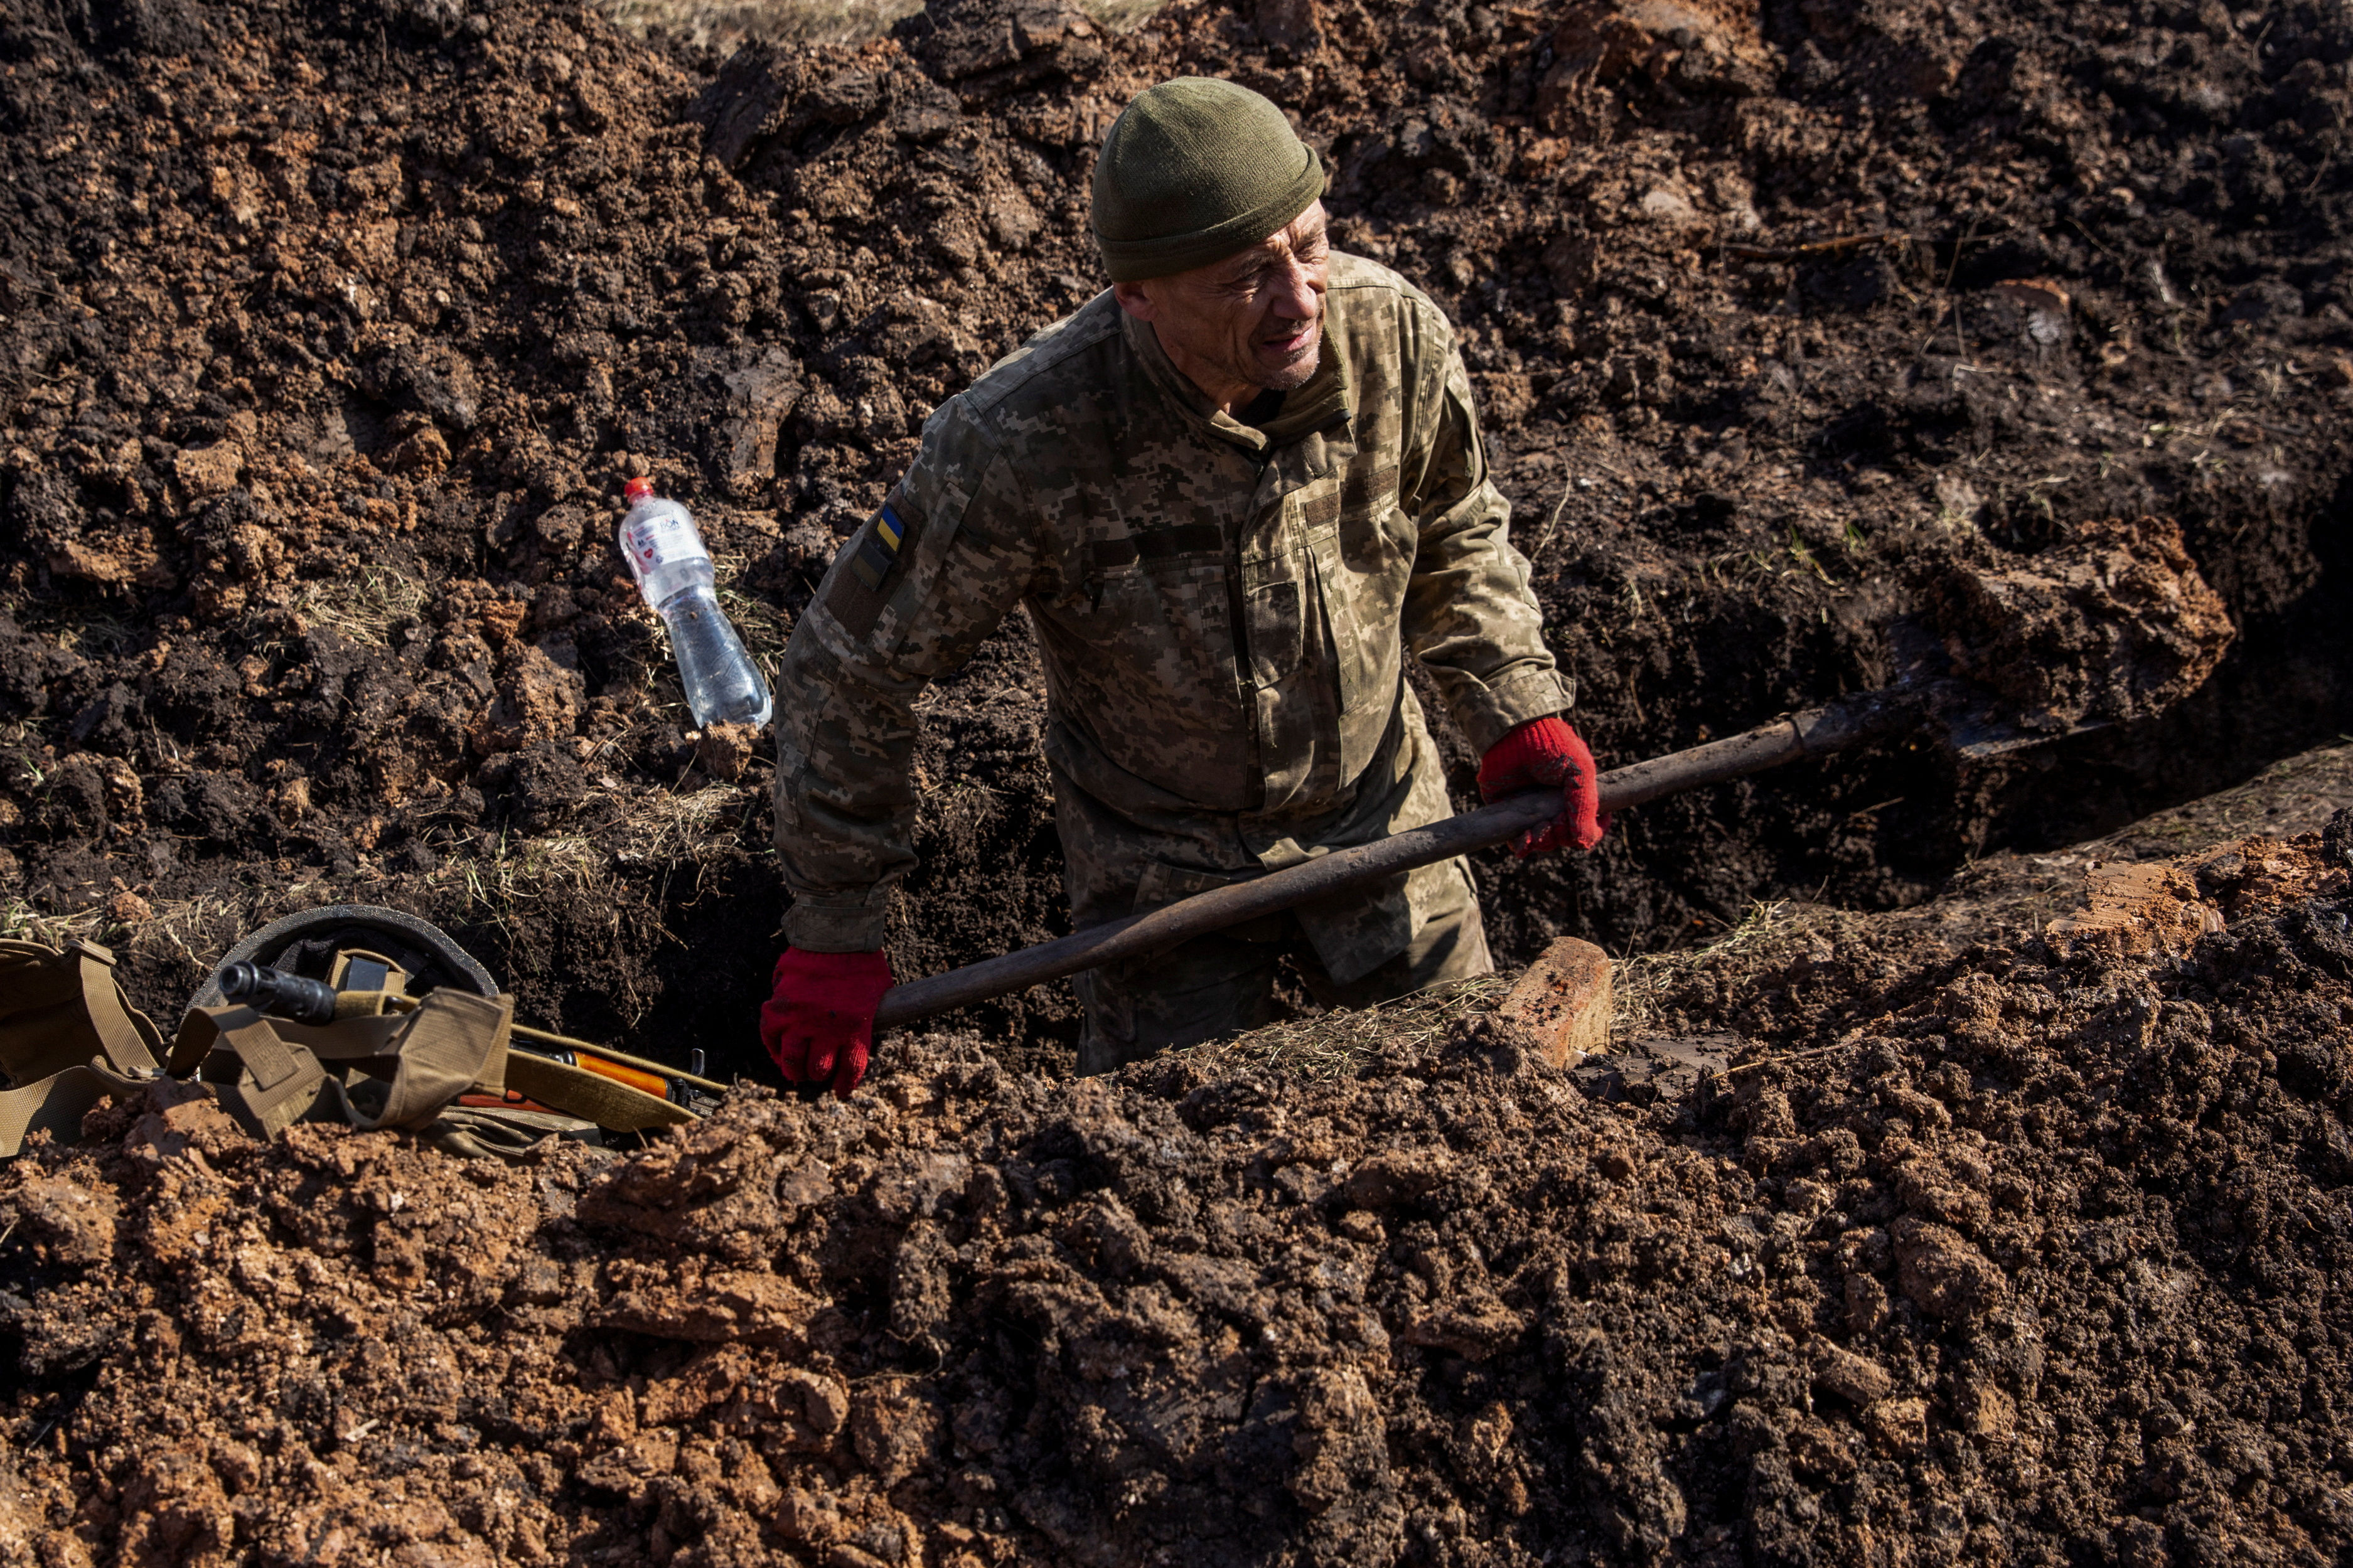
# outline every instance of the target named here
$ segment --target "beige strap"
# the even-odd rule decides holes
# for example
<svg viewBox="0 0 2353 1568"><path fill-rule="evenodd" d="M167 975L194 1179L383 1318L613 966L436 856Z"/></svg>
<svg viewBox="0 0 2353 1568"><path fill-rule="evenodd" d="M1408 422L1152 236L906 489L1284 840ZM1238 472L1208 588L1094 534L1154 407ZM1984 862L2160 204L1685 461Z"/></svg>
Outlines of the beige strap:
<svg viewBox="0 0 2353 1568"><path fill-rule="evenodd" d="M309 1058L312 1071L317 1071L316 1059L305 1049L301 1058L279 1037L274 1026L251 1006L241 1005L207 1010L225 1047L235 1053L244 1067L244 1079L255 1091L273 1097L304 1072L303 1058Z"/></svg>
<svg viewBox="0 0 2353 1568"><path fill-rule="evenodd" d="M407 1015L344 1018L327 1026L310 1026L281 1018L265 1020L275 1040L301 1045L321 1060L364 1062L367 1058L390 1057L394 1041L407 1022ZM184 1017L171 1050L167 1069L174 1077L185 1077L196 1069L214 1050L221 1048L219 1016L251 1010L242 1006L225 1006L207 1009L192 1008Z"/></svg>
<svg viewBox="0 0 2353 1568"><path fill-rule="evenodd" d="M631 1087L544 1057L517 1050L507 1057L505 1088L540 1103L617 1131L643 1131L691 1122L698 1118L685 1108Z"/></svg>
<svg viewBox="0 0 2353 1568"><path fill-rule="evenodd" d="M396 1089L382 1110L353 1110L354 1125L421 1127L434 1110L465 1092L514 1092L562 1113L618 1131L643 1131L698 1120L689 1110L607 1078L529 1052L511 1050L512 997L486 999L443 988L430 993L411 1015L342 1019L326 1026L276 1025L283 1037L308 1044L322 1060L350 1061L375 1077L395 1079ZM495 1038L477 1063L469 1032L480 1029L495 1011ZM468 1069L475 1075L434 1102L426 1074L437 1074L442 1085ZM394 1046L394 1039L430 1011L436 1016L416 1045ZM412 1089L402 1093L394 1057L419 1053L410 1068Z"/></svg>
<svg viewBox="0 0 2353 1568"><path fill-rule="evenodd" d="M0 1091L0 1159L18 1155L27 1134L47 1130L59 1143L71 1143L79 1140L81 1118L99 1100L116 1091L116 1082L85 1066L68 1068L28 1085Z"/></svg>
<svg viewBox="0 0 2353 1568"><path fill-rule="evenodd" d="M269 1140L297 1121L341 1112L357 1127L428 1130L461 1093L513 1091L564 1114L545 1120L570 1130L575 1119L621 1132L640 1132L693 1121L694 1113L655 1095L535 1054L509 1052L512 998L484 998L449 988L433 991L409 1012L347 1016L317 1026L266 1018L248 1005L190 1009L167 1052L153 1021L131 1006L112 974L114 954L98 943L76 941L62 951L29 942L0 939L0 1067L12 1087L0 1090L0 1158L16 1154L31 1131L45 1130L69 1142L79 1134L80 1118L97 1101L166 1069L176 1078L200 1077L247 1132ZM482 1152L511 1152L522 1133L470 1125L449 1127L450 1143ZM384 1084L351 1090L329 1062L356 1068Z"/></svg>
<svg viewBox="0 0 2353 1568"><path fill-rule="evenodd" d="M419 1127L478 1083L499 1092L512 1014L512 998L486 999L451 989L433 992L410 1013L346 1017L321 1026L264 1018L249 1006L195 1008L184 1018L170 1058L174 1073L201 1068L203 1077L216 1086L225 1108L251 1131L267 1138L332 1106L356 1128ZM321 1065L323 1060L350 1064L386 1086L353 1090Z"/></svg>
<svg viewBox="0 0 2353 1568"><path fill-rule="evenodd" d="M75 955L85 1009L110 1064L120 1073L154 1072L159 1069L162 1045L160 1030L145 1014L131 1007L112 973L116 959L111 950L91 941L69 941L65 951Z"/></svg>
<svg viewBox="0 0 2353 1568"><path fill-rule="evenodd" d="M121 1074L155 1071L162 1038L152 1020L128 1004L112 974L113 954L99 943L75 941L61 951L26 941L0 941L0 1067L16 1085L27 1084L100 1058Z"/></svg>
<svg viewBox="0 0 2353 1568"><path fill-rule="evenodd" d="M197 1071L218 1044L221 1032L216 1015L251 1010L248 1008L225 1006L207 1009L192 1007L183 1016L165 1063L165 1070L171 1077L185 1079Z"/></svg>
<svg viewBox="0 0 2353 1568"><path fill-rule="evenodd" d="M326 1026L311 1026L280 1018L269 1022L281 1039L306 1047L321 1060L344 1063L389 1078L395 1068L393 1058L396 1042L409 1020L406 1013L343 1018Z"/></svg>
<svg viewBox="0 0 2353 1568"><path fill-rule="evenodd" d="M390 1087L321 1087L354 1126L421 1128L461 1093L513 1091L555 1110L618 1131L644 1131L696 1121L694 1113L666 1100L549 1058L508 1048L512 1026L511 996L487 999L444 986L428 994L409 1013L343 1017L319 1026L269 1019L269 1039L255 1044L266 1056L271 1046L301 1050L311 1060L353 1067ZM248 1009L197 1009L185 1018L170 1056L170 1071L186 1077L222 1044L220 1016ZM251 1063L240 1042L231 1042L238 1058ZM207 1071L207 1079L224 1079L226 1072Z"/></svg>
<svg viewBox="0 0 2353 1568"><path fill-rule="evenodd" d="M444 987L428 994L412 1013L344 1018L320 1026L270 1020L277 1039L307 1050L315 1059L354 1067L390 1087L336 1085L326 1091L354 1126L421 1128L461 1093L513 1091L555 1110L618 1131L640 1131L691 1122L694 1113L653 1095L534 1054L511 1051L512 997L487 999ZM175 1072L212 1049L218 1031L204 1012L191 1012L172 1056Z"/></svg>

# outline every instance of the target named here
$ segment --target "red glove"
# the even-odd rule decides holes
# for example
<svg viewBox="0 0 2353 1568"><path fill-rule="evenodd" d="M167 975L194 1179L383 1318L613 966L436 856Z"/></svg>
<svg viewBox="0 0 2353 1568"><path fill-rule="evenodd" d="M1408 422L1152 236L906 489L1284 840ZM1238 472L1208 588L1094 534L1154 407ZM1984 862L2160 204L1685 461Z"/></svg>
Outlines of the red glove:
<svg viewBox="0 0 2353 1568"><path fill-rule="evenodd" d="M761 1008L761 1038L788 1084L818 1086L830 1078L837 1095L846 1100L868 1068L878 1003L894 982L883 952L813 952L787 947L774 970L774 995Z"/></svg>
<svg viewBox="0 0 2353 1568"><path fill-rule="evenodd" d="M1551 852L1569 844L1588 852L1600 843L1610 819L1599 815L1598 773L1589 749L1567 722L1556 715L1524 723L1505 734L1484 754L1477 778L1483 801L1492 802L1504 795L1540 786L1560 787L1565 809L1556 820L1523 833L1512 847L1520 858Z"/></svg>

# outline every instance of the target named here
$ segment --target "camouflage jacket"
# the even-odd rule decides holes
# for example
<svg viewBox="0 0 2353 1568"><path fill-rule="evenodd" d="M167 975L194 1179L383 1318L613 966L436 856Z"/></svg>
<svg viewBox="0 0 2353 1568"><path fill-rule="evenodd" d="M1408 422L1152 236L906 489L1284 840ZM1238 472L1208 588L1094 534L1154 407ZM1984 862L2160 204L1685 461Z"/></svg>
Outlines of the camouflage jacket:
<svg viewBox="0 0 2353 1568"><path fill-rule="evenodd" d="M1419 799L1419 818L1445 810L1443 791L1365 776L1393 772L1404 735L1403 651L1420 658L1474 748L1566 705L1521 557L1506 541L1508 505L1490 482L1464 370L1446 320L1423 294L1376 263L1335 254L1331 264L1322 364L1262 428L1218 411L1107 291L1038 335L931 416L915 463L839 557L790 637L776 690L777 843L794 900L785 934L803 949L848 952L881 945L890 886L912 866L913 705L926 684L960 666L1018 602L1029 608L1048 678L1048 752L1059 789L1075 788L1142 832L1223 817L1226 840L1268 867L1406 826L1390 808L1356 809L1358 780L1386 800Z"/></svg>

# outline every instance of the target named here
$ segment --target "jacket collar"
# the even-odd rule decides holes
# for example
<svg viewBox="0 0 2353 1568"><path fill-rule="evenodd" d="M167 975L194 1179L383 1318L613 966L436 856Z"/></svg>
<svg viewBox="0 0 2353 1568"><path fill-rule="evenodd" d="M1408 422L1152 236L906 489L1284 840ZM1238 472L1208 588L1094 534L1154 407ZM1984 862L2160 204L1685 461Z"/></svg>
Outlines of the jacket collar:
<svg viewBox="0 0 2353 1568"><path fill-rule="evenodd" d="M1168 358L1150 324L1121 310L1123 341L1149 380L1170 399L1189 424L1207 436L1260 455L1345 424L1353 414L1353 378L1332 324L1327 302L1318 368L1310 380L1286 395L1279 416L1262 429L1241 422L1214 405Z"/></svg>

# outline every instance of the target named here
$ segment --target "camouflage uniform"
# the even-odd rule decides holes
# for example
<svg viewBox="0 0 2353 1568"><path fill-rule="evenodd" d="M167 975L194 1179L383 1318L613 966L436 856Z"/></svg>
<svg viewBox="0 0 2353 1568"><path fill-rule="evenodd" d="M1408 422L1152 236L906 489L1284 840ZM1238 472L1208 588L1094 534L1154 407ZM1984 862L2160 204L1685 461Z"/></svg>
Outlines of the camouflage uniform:
<svg viewBox="0 0 2353 1568"><path fill-rule="evenodd" d="M1373 262L1332 257L1320 368L1261 428L1210 405L1108 292L1040 333L932 416L914 465L836 562L788 644L777 690L777 843L793 894L786 939L807 951L861 951L881 945L890 886L912 866L913 705L925 684L959 667L1018 602L1027 605L1043 657L1050 710L1046 738L1074 921L1082 928L1436 819L1449 812L1434 746L1401 672L1408 647L1423 661L1474 748L1567 705L1480 444L1467 379L1446 321L1424 295ZM1317 988L1349 1002L1489 967L1466 868L1458 860L1248 930L1082 978L1090 1022L1081 1066L1091 1070L1258 1020L1274 950L1296 950Z"/></svg>

